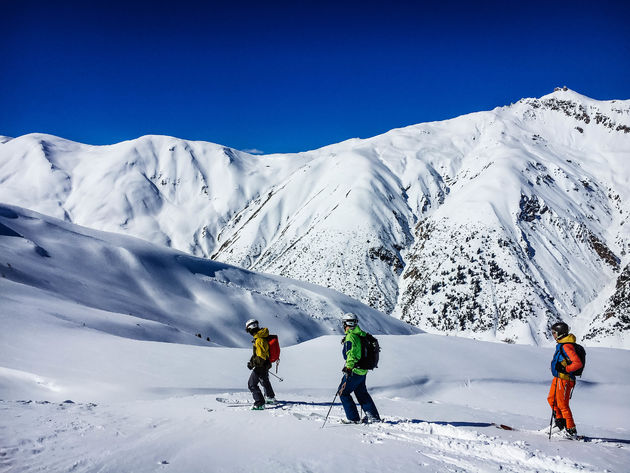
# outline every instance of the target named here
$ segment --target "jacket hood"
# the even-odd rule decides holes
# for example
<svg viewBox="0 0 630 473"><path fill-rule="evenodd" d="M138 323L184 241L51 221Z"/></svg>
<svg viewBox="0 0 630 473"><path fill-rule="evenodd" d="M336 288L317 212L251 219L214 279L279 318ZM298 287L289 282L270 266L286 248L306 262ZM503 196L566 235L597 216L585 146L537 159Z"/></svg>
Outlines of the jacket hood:
<svg viewBox="0 0 630 473"><path fill-rule="evenodd" d="M353 333L351 334L355 334L359 336L364 336L366 335L366 331L365 333L358 325L353 328L353 329L346 332L348 334Z"/></svg>
<svg viewBox="0 0 630 473"><path fill-rule="evenodd" d="M269 336L269 332L268 328L261 328L254 336L254 338L265 338Z"/></svg>
<svg viewBox="0 0 630 473"><path fill-rule="evenodd" d="M576 338L573 334L569 334L564 337L560 339L557 340L558 343L574 343L576 342Z"/></svg>

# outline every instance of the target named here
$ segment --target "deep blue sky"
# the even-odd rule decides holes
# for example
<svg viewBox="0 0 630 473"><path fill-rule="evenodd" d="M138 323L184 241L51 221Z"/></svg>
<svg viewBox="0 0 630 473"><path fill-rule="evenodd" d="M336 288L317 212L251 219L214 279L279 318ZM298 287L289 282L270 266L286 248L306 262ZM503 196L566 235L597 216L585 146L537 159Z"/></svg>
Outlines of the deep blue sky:
<svg viewBox="0 0 630 473"><path fill-rule="evenodd" d="M354 137L368 137L405 125L445 119L549 93L562 84L596 99L630 99L630 8L627 1L499 2L373 2L275 1L189 2L185 0L165 2L79 2L15 0L0 2L0 134L15 136L40 131L91 144L108 144L148 134L164 134L182 138L209 141L241 149L257 149L267 152L288 152L312 149Z"/></svg>

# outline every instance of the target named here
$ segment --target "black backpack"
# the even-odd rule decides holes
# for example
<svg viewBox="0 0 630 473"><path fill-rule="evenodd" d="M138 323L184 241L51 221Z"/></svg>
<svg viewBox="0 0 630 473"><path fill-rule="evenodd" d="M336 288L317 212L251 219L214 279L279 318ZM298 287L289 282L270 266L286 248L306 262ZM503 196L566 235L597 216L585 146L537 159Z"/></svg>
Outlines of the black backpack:
<svg viewBox="0 0 630 473"><path fill-rule="evenodd" d="M579 369L570 373L575 376L581 376L583 372L586 362L586 353L585 349L582 345L575 343L563 343L562 345L570 344L574 346L575 351L578 357L582 363L582 368ZM569 359L565 357L565 360L570 361ZM563 354L564 357L564 351Z"/></svg>
<svg viewBox="0 0 630 473"><path fill-rule="evenodd" d="M364 336L359 336L361 344L361 357L356 367L362 369L371 370L378 367L380 348L378 340L370 334L368 333Z"/></svg>

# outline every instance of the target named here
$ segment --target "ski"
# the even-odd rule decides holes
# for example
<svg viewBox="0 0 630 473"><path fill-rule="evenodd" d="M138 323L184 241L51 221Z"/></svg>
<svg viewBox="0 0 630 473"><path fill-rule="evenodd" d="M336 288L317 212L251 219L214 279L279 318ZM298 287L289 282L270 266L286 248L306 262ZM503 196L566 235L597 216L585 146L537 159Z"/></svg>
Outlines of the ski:
<svg viewBox="0 0 630 473"><path fill-rule="evenodd" d="M574 437L569 437L565 436L557 437L558 440L574 441L591 442L593 439L589 437L582 435L578 435Z"/></svg>
<svg viewBox="0 0 630 473"><path fill-rule="evenodd" d="M559 440L590 442L594 441L596 439L583 435L577 435L576 437L570 438L562 434L563 431L560 430L555 426L552 431L552 439ZM505 424L492 423L491 425L497 428L504 430L522 432L532 433L546 435L550 434L548 426L539 430L524 430L515 428Z"/></svg>
<svg viewBox="0 0 630 473"><path fill-rule="evenodd" d="M491 425L495 427L503 430L514 431L519 430L515 428L505 424L492 423Z"/></svg>
<svg viewBox="0 0 630 473"><path fill-rule="evenodd" d="M255 405L252 401L239 399L230 399L221 397L217 397L216 401L224 404L228 407L233 408L251 408ZM288 403L284 401L276 401L275 403L271 403L265 404L264 408L265 410L274 409L280 409Z"/></svg>
<svg viewBox="0 0 630 473"><path fill-rule="evenodd" d="M266 406L273 406L277 405L286 406L304 406L313 407L324 406L324 404L311 401L303 401L281 400L276 400L275 403L267 403ZM221 397L217 397L215 401L225 404L238 406L249 405L253 405L253 402L249 400L239 399L233 399Z"/></svg>
<svg viewBox="0 0 630 473"><path fill-rule="evenodd" d="M248 405L253 405L252 401L247 400L237 399L230 399L222 397L217 397L216 400L217 401L224 404L235 405L243 406Z"/></svg>
<svg viewBox="0 0 630 473"><path fill-rule="evenodd" d="M551 432L551 440L572 440L588 442L593 440L587 436L583 435L578 435L573 438L567 437L564 430L561 430L555 426L554 426ZM549 434L549 427L545 427L539 430L530 431L530 432L541 434L548 436Z"/></svg>

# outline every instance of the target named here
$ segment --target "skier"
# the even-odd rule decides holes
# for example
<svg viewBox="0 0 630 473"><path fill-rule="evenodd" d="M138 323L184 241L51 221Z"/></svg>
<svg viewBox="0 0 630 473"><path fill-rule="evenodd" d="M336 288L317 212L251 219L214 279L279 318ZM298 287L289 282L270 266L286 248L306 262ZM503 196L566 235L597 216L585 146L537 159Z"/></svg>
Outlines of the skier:
<svg viewBox="0 0 630 473"><path fill-rule="evenodd" d="M357 367L362 353L360 336L364 336L367 334L360 329L356 315L347 312L342 318L344 327L345 335L342 341L343 345L343 355L346 362L342 370L344 376L338 390L339 395L346 414L347 420L342 420L343 423L368 423L381 421L378 411L366 387L366 378L367 370L363 369ZM367 415L361 420L355 404L351 396L351 392L354 392L359 403Z"/></svg>
<svg viewBox="0 0 630 473"><path fill-rule="evenodd" d="M577 438L577 432L576 427L569 404L573 389L575 385L576 379L572 373L583 367L583 364L576 352L573 343L576 343L576 337L569 333L569 328L567 324L563 322L557 322L552 327L552 334L557 343L556 348L551 364L551 371L554 376L549 393L548 402L552 409L555 425L561 430L566 429L565 435L569 438Z"/></svg>
<svg viewBox="0 0 630 473"><path fill-rule="evenodd" d="M252 393L254 400L254 405L251 410L263 410L265 403L270 404L276 404L275 395L269 379L269 370L271 367L269 360L269 345L267 339L269 332L267 328L259 328L259 322L255 319L251 319L246 322L246 331L253 336L253 352L252 356L247 364L248 369L252 370L248 383L248 388ZM262 384L265 394L264 398L258 384Z"/></svg>

